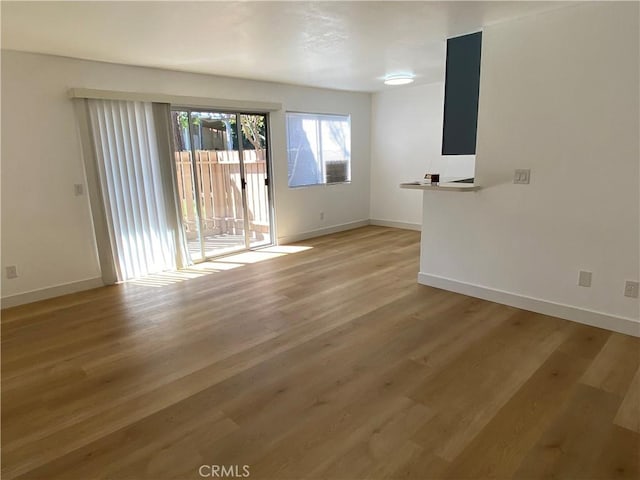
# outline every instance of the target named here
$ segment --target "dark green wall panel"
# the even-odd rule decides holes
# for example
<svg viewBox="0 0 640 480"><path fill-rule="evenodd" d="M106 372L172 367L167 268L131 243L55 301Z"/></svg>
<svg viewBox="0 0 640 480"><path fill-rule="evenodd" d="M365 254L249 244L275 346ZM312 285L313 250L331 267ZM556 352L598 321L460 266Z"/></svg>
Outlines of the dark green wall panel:
<svg viewBox="0 0 640 480"><path fill-rule="evenodd" d="M481 51L482 39L482 31L471 34L453 38L447 40L447 51L444 114L442 150L442 155L471 155L476 153L476 147Z"/></svg>

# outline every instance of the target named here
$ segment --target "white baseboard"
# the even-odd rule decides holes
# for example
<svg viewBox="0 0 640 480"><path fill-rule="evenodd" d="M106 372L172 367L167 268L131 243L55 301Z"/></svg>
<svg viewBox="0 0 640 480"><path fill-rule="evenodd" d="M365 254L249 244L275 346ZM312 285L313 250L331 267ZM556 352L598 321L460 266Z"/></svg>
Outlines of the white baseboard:
<svg viewBox="0 0 640 480"><path fill-rule="evenodd" d="M374 219L370 219L370 224L372 225L388 227L403 229L410 230L421 231L422 225L417 223L412 223L392 221L388 220Z"/></svg>
<svg viewBox="0 0 640 480"><path fill-rule="evenodd" d="M424 285L438 288L515 307L588 325L638 337L640 337L640 321L632 319L584 309L577 307L557 303L482 286L467 283L421 272L418 275L418 283Z"/></svg>
<svg viewBox="0 0 640 480"><path fill-rule="evenodd" d="M2 309L34 302L86 290L104 286L102 278L98 277L79 281L27 292L3 297L0 301Z"/></svg>
<svg viewBox="0 0 640 480"><path fill-rule="evenodd" d="M287 236L279 237L278 240L278 244L285 244L330 234L349 230L370 225L369 219L332 226L320 229Z"/></svg>

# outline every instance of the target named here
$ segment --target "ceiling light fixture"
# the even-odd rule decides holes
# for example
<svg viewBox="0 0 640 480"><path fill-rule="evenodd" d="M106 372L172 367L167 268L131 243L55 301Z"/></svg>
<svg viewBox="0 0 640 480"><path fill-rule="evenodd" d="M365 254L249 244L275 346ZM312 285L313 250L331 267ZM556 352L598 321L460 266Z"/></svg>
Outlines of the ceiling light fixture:
<svg viewBox="0 0 640 480"><path fill-rule="evenodd" d="M395 86L399 85L403 85L411 83L414 81L414 74L394 74L392 75L387 75L384 80L384 85L391 85Z"/></svg>

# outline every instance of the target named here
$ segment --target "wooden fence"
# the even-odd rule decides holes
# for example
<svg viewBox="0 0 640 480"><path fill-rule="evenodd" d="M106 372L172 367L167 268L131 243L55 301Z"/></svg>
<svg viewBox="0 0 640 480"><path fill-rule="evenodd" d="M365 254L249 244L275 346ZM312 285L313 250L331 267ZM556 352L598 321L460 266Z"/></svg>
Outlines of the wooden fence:
<svg viewBox="0 0 640 480"><path fill-rule="evenodd" d="M243 211L239 157L237 151L197 150L196 155L196 180L199 185L203 235L233 234L240 235L244 233L244 215ZM264 151L244 150L244 158L247 200L250 230L254 238L262 239L264 234L269 232L269 219L268 196L265 184L266 166ZM191 155L190 151L175 152L178 191L182 207L183 221L186 227L188 240L194 239L197 234L197 211L194 192Z"/></svg>

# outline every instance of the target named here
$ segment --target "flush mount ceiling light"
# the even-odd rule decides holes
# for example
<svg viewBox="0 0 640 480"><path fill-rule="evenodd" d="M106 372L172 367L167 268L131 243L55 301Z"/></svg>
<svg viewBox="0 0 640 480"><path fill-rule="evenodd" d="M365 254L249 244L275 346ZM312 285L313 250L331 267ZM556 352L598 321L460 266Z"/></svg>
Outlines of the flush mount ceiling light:
<svg viewBox="0 0 640 480"><path fill-rule="evenodd" d="M386 85L393 85L391 86L403 85L411 83L414 81L414 74L394 74L385 76L384 83Z"/></svg>

